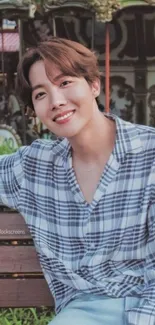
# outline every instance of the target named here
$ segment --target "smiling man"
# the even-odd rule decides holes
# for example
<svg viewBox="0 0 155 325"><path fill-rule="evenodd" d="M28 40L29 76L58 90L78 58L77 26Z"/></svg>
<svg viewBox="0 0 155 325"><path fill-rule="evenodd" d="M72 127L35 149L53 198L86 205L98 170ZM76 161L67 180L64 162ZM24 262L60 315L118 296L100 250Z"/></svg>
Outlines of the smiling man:
<svg viewBox="0 0 155 325"><path fill-rule="evenodd" d="M28 50L19 64L17 78L17 86L18 92L25 105L33 109L38 117L46 127L61 138L55 141L47 140L36 140L29 146L22 147L17 153L0 159L0 198L2 202L20 211L29 227L37 250L45 277L55 301L57 317L49 324L56 325L116 325L155 325L155 174L155 130L149 127L136 125L126 122L111 114L104 114L99 111L96 99L100 93L100 75L95 54L81 44L60 38L53 38L40 44L37 48Z"/></svg>

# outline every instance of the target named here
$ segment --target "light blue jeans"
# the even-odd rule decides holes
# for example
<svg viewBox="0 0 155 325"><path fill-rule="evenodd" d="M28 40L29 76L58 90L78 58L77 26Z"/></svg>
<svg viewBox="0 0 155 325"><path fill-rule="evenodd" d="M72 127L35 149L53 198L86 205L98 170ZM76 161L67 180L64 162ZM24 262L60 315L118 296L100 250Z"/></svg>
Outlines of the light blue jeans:
<svg viewBox="0 0 155 325"><path fill-rule="evenodd" d="M112 298L100 296L91 296L87 295L83 295L76 299L70 302L48 325L127 325L126 316L126 312L132 308L137 306L139 302L139 298L134 297L118 298Z"/></svg>

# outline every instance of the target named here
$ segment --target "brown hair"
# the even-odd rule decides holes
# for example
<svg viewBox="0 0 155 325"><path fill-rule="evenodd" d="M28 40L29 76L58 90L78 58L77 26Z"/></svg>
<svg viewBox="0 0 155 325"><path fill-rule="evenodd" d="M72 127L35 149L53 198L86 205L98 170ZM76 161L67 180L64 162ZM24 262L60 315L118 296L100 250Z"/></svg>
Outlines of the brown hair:
<svg viewBox="0 0 155 325"><path fill-rule="evenodd" d="M61 71L65 75L79 77L84 77L90 85L96 78L100 78L100 73L98 68L98 64L96 55L90 50L81 44L70 40L54 37L53 36L50 40L42 42L35 48L32 48L27 51L18 65L17 72L17 78L16 87L17 93L23 102L25 106L34 109L31 96L32 96L32 92L30 83L29 78L29 71L31 66L36 62L42 59L45 63L46 72L51 72L53 64L57 66Z"/></svg>

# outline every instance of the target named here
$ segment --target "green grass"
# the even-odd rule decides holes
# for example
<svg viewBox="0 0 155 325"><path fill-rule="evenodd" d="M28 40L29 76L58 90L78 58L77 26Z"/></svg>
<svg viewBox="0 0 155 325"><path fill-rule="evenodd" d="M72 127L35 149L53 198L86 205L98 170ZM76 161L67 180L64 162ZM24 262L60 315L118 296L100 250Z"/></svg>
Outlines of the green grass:
<svg viewBox="0 0 155 325"><path fill-rule="evenodd" d="M6 145L0 145L0 155L6 154L10 154L15 152L16 150L11 149Z"/></svg>
<svg viewBox="0 0 155 325"><path fill-rule="evenodd" d="M36 308L1 308L0 311L0 325L48 325L48 324L54 317L54 312L52 312L49 308L43 307L38 309Z"/></svg>

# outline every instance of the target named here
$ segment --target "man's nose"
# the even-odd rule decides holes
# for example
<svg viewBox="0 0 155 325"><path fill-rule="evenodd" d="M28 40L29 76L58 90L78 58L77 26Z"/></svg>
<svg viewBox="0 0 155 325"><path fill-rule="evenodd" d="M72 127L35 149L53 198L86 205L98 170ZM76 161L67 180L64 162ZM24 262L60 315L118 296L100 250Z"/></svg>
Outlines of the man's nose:
<svg viewBox="0 0 155 325"><path fill-rule="evenodd" d="M53 110L54 110L61 107L66 105L67 101L66 97L64 95L61 90L55 89L53 89L50 96L50 109Z"/></svg>

